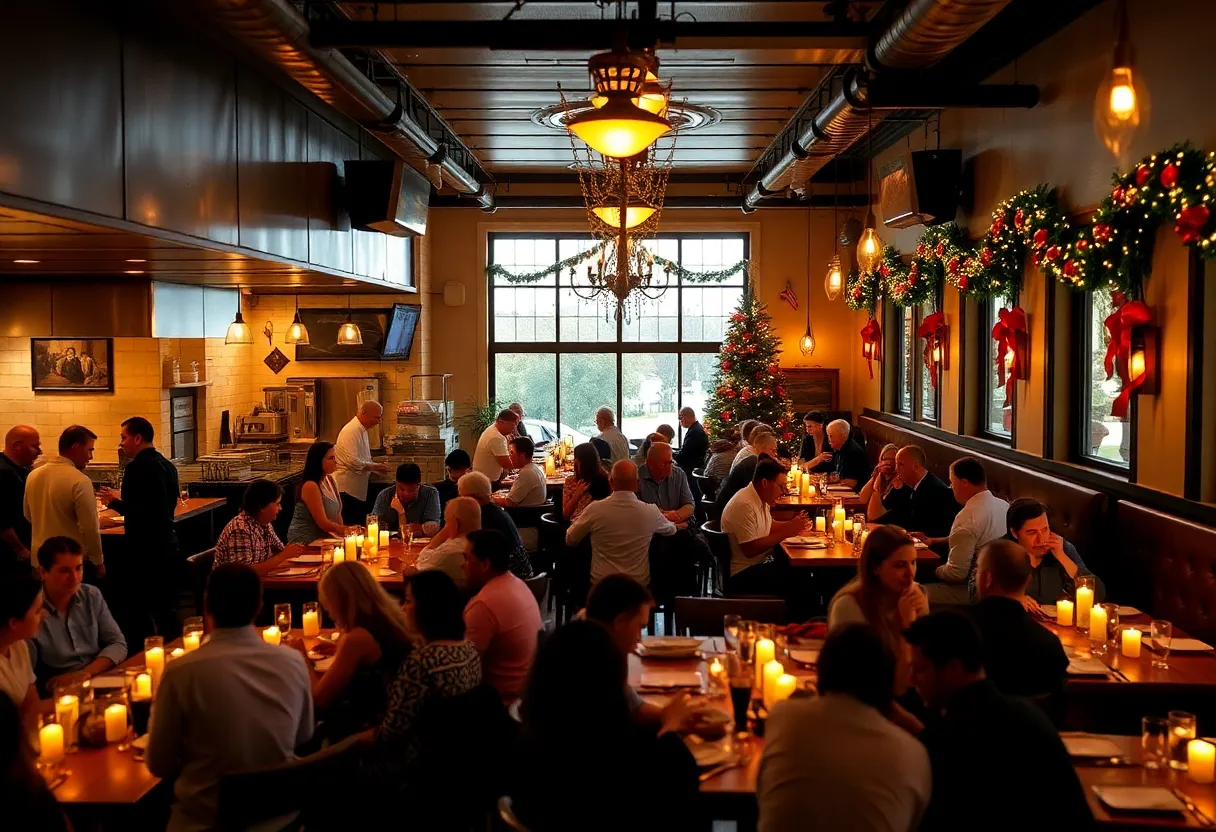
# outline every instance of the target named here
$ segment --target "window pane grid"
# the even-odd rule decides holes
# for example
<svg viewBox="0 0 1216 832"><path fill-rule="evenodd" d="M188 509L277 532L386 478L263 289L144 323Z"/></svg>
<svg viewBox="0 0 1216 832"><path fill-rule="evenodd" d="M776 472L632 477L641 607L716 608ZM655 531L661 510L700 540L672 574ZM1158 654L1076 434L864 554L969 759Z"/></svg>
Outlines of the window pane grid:
<svg viewBox="0 0 1216 832"><path fill-rule="evenodd" d="M982 370L984 381L984 401L985 405L984 424L984 431L993 436L1006 439L1011 439L1012 417L1012 400L1006 403L1006 388L1001 382L999 371L996 364L998 343L991 337L992 328L999 317L1000 310L1009 306L1009 300L1003 295L986 300L986 311L981 336L984 340L984 366ZM1011 363L1007 356L1001 356L1007 372L1011 369Z"/></svg>
<svg viewBox="0 0 1216 832"><path fill-rule="evenodd" d="M1111 416L1111 406L1123 387L1118 372L1106 379L1105 358L1109 336L1104 324L1106 317L1114 310L1110 295L1103 291L1088 294L1085 304L1085 349L1082 356L1084 389L1083 396L1084 408L1081 429L1081 456L1123 468L1130 468L1131 422Z"/></svg>

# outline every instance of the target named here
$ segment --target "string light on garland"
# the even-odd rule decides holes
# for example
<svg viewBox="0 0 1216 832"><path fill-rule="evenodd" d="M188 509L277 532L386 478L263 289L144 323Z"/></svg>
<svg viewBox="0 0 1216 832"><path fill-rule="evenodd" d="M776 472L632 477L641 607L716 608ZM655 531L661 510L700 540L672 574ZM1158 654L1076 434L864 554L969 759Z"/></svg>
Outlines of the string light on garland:
<svg viewBox="0 0 1216 832"><path fill-rule="evenodd" d="M569 273L581 266L594 262L603 252L608 243L598 242L585 251L576 254L538 270L530 272L518 272L499 264L489 264L486 269L487 277L492 280L501 280L513 285L534 284L553 278L562 273ZM653 261L669 279L676 276L680 282L698 284L721 283L739 275L749 273L750 261L745 259L719 270L698 271L685 268L674 262L655 253Z"/></svg>

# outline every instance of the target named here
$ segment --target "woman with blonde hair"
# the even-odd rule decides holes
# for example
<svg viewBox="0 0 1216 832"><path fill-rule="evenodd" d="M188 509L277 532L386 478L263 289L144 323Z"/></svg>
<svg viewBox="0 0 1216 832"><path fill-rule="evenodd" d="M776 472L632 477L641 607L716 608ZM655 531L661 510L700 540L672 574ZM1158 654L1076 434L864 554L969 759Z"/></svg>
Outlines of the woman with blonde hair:
<svg viewBox="0 0 1216 832"><path fill-rule="evenodd" d="M911 497L910 490L904 485L895 472L895 460L898 449L894 444L887 444L881 450L878 463L873 470L872 475L859 492L859 499L866 504L867 520L873 521L898 507Z"/></svg>
<svg viewBox="0 0 1216 832"><path fill-rule="evenodd" d="M316 711L324 717L329 738L339 739L375 724L383 717L387 688L413 647L411 631L399 603L382 588L363 563L343 562L332 566L323 573L318 589L319 601L340 632L331 666L324 674L318 674L308 661L313 683L313 697ZM323 650L328 643L322 639L317 646Z"/></svg>

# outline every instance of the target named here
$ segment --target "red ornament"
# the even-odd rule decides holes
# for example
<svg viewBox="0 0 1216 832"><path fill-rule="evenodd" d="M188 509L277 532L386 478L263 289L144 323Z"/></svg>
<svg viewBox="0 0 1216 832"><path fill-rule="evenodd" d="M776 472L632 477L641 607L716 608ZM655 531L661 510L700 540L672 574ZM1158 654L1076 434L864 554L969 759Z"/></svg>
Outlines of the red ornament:
<svg viewBox="0 0 1216 832"><path fill-rule="evenodd" d="M969 281L969 277L965 274L958 277L957 284L959 289L965 291L968 287Z"/></svg>
<svg viewBox="0 0 1216 832"><path fill-rule="evenodd" d="M749 389L745 388L740 394L740 400L745 402L749 400L751 396Z"/></svg>
<svg viewBox="0 0 1216 832"><path fill-rule="evenodd" d="M916 251L916 256L919 258L924 258L928 256L929 251L927 245L922 242L917 244Z"/></svg>
<svg viewBox="0 0 1216 832"><path fill-rule="evenodd" d="M884 262L879 268L879 272L881 276L885 278L889 276L890 270L888 266Z"/></svg>
<svg viewBox="0 0 1216 832"><path fill-rule="evenodd" d="M1035 266L1039 266L1043 262L1044 256L1043 251L1037 251L1032 255L1032 260Z"/></svg>
<svg viewBox="0 0 1216 832"><path fill-rule="evenodd" d="M733 389L727 388L724 393L725 398L730 399L734 399L736 395L735 391Z"/></svg>
<svg viewBox="0 0 1216 832"><path fill-rule="evenodd" d="M1023 229L1026 220L1024 210L1020 208L1016 210L1014 217L1014 224L1016 229L1021 230Z"/></svg>
<svg viewBox="0 0 1216 832"><path fill-rule="evenodd" d="M1036 248L1041 248L1047 243L1048 237L1047 229L1041 228L1034 232L1033 237L1033 243Z"/></svg>
<svg viewBox="0 0 1216 832"><path fill-rule="evenodd" d="M952 275L958 272L960 264L960 260L958 256L953 256L947 263L947 271Z"/></svg>
<svg viewBox="0 0 1216 832"><path fill-rule="evenodd" d="M733 365L731 361L725 360L720 363L721 370L728 372L730 371Z"/></svg>
<svg viewBox="0 0 1216 832"><path fill-rule="evenodd" d="M852 295L854 301L859 302L862 298L862 289L860 285L859 285L854 288Z"/></svg>
<svg viewBox="0 0 1216 832"><path fill-rule="evenodd" d="M1166 165L1162 170L1160 177L1160 182L1164 188L1171 189L1177 185L1179 177L1179 170L1177 166L1171 163Z"/></svg>
<svg viewBox="0 0 1216 832"><path fill-rule="evenodd" d="M1124 188L1117 186L1112 191L1111 198L1117 203L1123 203L1126 192Z"/></svg>
<svg viewBox="0 0 1216 832"><path fill-rule="evenodd" d="M720 415L722 421L727 422L731 422L731 411L727 410L728 411L722 411Z"/></svg>
<svg viewBox="0 0 1216 832"><path fill-rule="evenodd" d="M778 366L774 362L768 366L768 373L775 374L778 370Z"/></svg>
<svg viewBox="0 0 1216 832"><path fill-rule="evenodd" d="M919 277L919 271L918 264L914 262L911 266L908 276L908 286L915 286Z"/></svg>
<svg viewBox="0 0 1216 832"><path fill-rule="evenodd" d="M776 392L779 397L783 397L786 395L784 387L780 386L776 387ZM788 421L783 419L779 423L779 425L783 425L788 424Z"/></svg>
<svg viewBox="0 0 1216 832"><path fill-rule="evenodd" d="M1151 175L1151 171L1147 165L1139 165L1135 172L1135 181L1137 186L1142 187L1147 183Z"/></svg>
<svg viewBox="0 0 1216 832"><path fill-rule="evenodd" d="M745 331L742 335L742 339L745 341L749 341L751 338L751 334Z"/></svg>
<svg viewBox="0 0 1216 832"><path fill-rule="evenodd" d="M1201 238L1204 229L1208 224L1211 218L1211 211L1206 205L1196 205L1183 209L1177 216L1175 230L1182 242L1188 244L1196 242Z"/></svg>
<svg viewBox="0 0 1216 832"><path fill-rule="evenodd" d="M794 438L794 434L792 432L786 431L782 433L783 441L789 441Z"/></svg>
<svg viewBox="0 0 1216 832"><path fill-rule="evenodd" d="M991 248L985 247L980 250L979 257L981 264L986 267L990 265L993 258L993 254Z"/></svg>
<svg viewBox="0 0 1216 832"><path fill-rule="evenodd" d="M759 380L763 380L766 374L762 371L757 371L755 375L755 377Z"/></svg>
<svg viewBox="0 0 1216 832"><path fill-rule="evenodd" d="M1061 247L1054 245L1046 249L1046 259L1050 262L1055 262L1060 256L1062 252Z"/></svg>
<svg viewBox="0 0 1216 832"><path fill-rule="evenodd" d="M736 312L731 315L731 320L736 323L744 321L744 317L742 313Z"/></svg>
<svg viewBox="0 0 1216 832"><path fill-rule="evenodd" d="M1103 223L1098 223L1093 226L1093 234L1094 242L1099 246L1104 245L1110 241L1112 232L1111 226Z"/></svg>
<svg viewBox="0 0 1216 832"><path fill-rule="evenodd" d="M1075 277L1078 272L1079 268L1076 260L1069 260L1064 265L1062 270L1065 275L1069 277Z"/></svg>
<svg viewBox="0 0 1216 832"><path fill-rule="evenodd" d="M1002 213L995 216L991 225L989 232L991 236L996 237L1004 230L1004 214Z"/></svg>
<svg viewBox="0 0 1216 832"><path fill-rule="evenodd" d="M944 256L945 252L945 245L944 240L937 242L935 249L934 249L937 256L940 257Z"/></svg>

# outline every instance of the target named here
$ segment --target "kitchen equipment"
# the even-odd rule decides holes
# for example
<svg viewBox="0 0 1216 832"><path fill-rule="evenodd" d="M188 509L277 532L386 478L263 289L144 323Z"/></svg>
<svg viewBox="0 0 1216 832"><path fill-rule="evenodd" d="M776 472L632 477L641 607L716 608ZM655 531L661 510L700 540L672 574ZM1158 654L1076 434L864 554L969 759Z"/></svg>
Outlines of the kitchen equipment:
<svg viewBox="0 0 1216 832"><path fill-rule="evenodd" d="M376 377L319 377L315 378L287 378L287 384L307 388L310 384L315 391L315 423L318 427L316 438L331 442L335 442L340 431L355 415L363 402L369 400L381 402L381 380ZM369 431L369 445L371 450L380 450L383 446L381 429L377 427Z"/></svg>
<svg viewBox="0 0 1216 832"><path fill-rule="evenodd" d="M263 388L265 407L270 410L285 414L286 419L285 430L289 441L314 441L317 437L316 404L315 384L309 382L276 386L270 386Z"/></svg>

